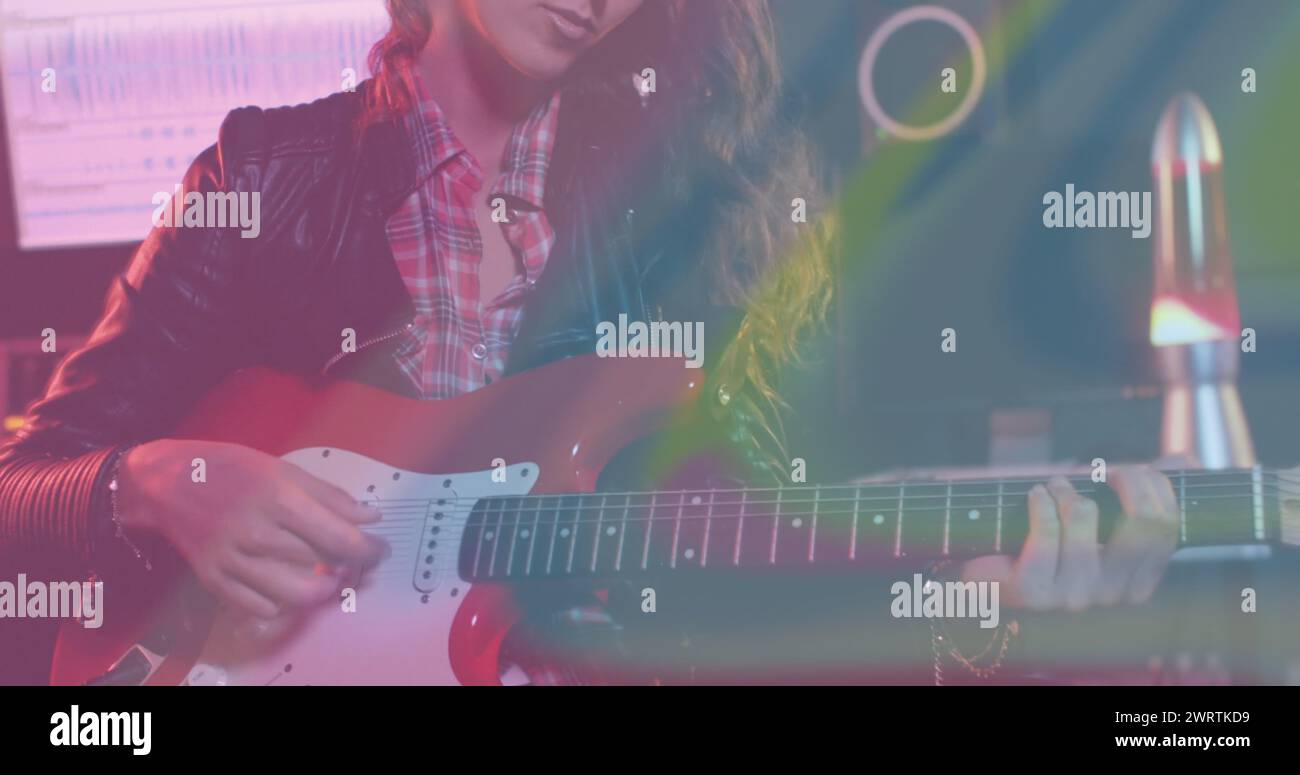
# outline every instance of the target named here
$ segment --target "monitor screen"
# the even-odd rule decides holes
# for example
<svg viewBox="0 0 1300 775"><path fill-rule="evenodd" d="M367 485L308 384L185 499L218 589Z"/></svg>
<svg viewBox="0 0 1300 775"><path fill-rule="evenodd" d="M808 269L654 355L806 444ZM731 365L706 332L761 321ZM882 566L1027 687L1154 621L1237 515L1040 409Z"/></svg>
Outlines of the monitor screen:
<svg viewBox="0 0 1300 775"><path fill-rule="evenodd" d="M343 89L367 76L366 53L386 27L382 0L117 0L0 0L0 63L19 248L32 249L137 241L149 231L156 193L172 191L194 157L215 140L222 119L232 109L243 105L276 106L308 101Z"/></svg>

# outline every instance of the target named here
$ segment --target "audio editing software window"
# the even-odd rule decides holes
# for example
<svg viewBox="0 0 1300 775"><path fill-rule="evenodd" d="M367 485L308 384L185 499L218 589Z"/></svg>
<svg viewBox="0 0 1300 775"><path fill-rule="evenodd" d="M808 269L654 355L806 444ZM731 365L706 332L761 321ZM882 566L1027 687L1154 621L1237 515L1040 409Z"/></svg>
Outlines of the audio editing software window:
<svg viewBox="0 0 1300 775"><path fill-rule="evenodd" d="M0 66L20 247L26 249L136 241L150 229L155 193L171 192L196 154L212 142L227 111L240 105L274 106L301 103L338 91L369 74L364 61L369 47L382 33L387 19L380 0L59 0L0 0Z"/></svg>

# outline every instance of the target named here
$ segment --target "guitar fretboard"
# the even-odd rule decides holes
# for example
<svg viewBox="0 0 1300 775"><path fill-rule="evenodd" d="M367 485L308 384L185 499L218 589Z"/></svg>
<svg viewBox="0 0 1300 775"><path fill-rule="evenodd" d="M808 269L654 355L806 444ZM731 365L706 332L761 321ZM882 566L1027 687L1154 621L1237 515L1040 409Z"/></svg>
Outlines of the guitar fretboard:
<svg viewBox="0 0 1300 775"><path fill-rule="evenodd" d="M460 576L472 581L575 576L604 577L689 569L757 568L771 566L881 564L905 560L927 560L1017 553L1028 535L1028 491L1042 480L1020 478L977 481L928 481L836 486L795 486L786 488L519 496L481 499L474 507L464 528L459 563ZM1259 543L1277 539L1280 521L1277 473L1257 468L1245 470L1168 472L1178 501L1179 543L1183 546ZM1121 507L1109 487L1083 478L1071 480L1075 488L1101 505L1103 540Z"/></svg>

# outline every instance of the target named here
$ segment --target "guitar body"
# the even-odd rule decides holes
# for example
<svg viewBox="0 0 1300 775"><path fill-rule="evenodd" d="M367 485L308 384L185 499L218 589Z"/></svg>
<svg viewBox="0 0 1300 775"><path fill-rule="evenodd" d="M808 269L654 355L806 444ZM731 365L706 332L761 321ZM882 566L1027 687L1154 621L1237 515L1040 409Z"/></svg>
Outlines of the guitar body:
<svg viewBox="0 0 1300 775"><path fill-rule="evenodd" d="M701 387L702 374L673 359L603 359L587 356L554 363L453 399L432 402L407 399L362 384L337 381L318 385L267 370L239 371L204 397L171 436L242 444L283 458L384 511L384 520L367 529L389 541L391 556L347 586L354 590L353 605L329 605L267 624L238 620L214 604L183 569L157 571L150 590L123 600L107 588L103 627L91 630L69 621L60 632L50 682L77 685L102 676L138 644L157 642L151 635L165 629L166 653L155 660L148 684L499 684L498 649L517 617L507 586L467 584L457 572L461 533L473 505L482 497L593 491L602 468L619 450L663 424L674 408L686 406Z"/></svg>

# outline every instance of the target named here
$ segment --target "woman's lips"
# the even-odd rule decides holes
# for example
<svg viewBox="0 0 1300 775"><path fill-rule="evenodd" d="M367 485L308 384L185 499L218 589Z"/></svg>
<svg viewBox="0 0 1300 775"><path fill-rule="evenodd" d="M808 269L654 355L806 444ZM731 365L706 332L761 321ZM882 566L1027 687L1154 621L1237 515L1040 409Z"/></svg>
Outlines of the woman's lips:
<svg viewBox="0 0 1300 775"><path fill-rule="evenodd" d="M542 8L546 11L552 27L563 39L575 43L583 41L593 34L591 22L577 13L543 4Z"/></svg>

